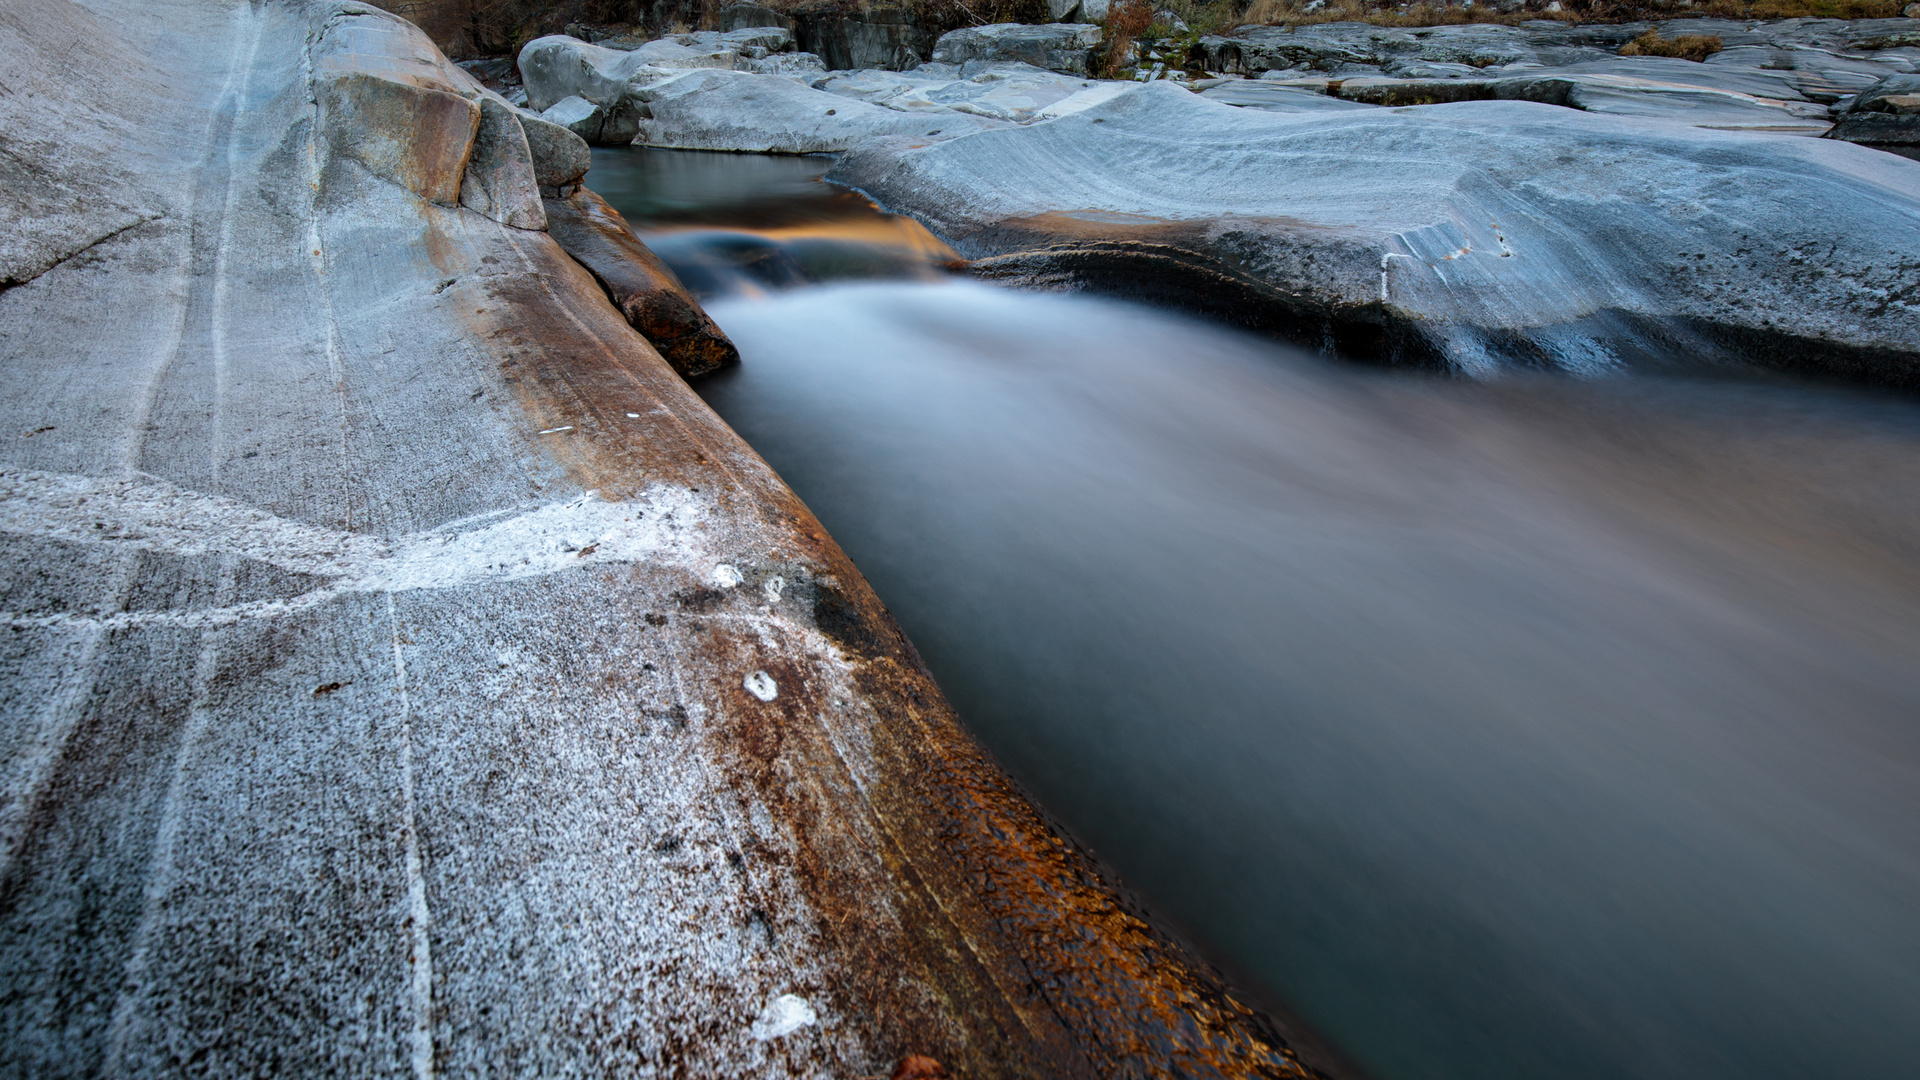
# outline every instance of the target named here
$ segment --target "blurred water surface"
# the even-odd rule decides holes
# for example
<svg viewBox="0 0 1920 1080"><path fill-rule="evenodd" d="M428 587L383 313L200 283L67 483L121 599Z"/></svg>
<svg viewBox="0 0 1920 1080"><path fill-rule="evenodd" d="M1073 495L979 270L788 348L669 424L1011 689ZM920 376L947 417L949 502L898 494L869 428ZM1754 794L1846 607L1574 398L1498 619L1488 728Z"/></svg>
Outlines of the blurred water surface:
<svg viewBox="0 0 1920 1080"><path fill-rule="evenodd" d="M804 497L897 614L969 725L1011 771L1148 900L1255 989L1304 1019L1375 1080L1523 1078L1903 1078L1920 1074L1920 415L1914 400L1775 381L1633 376L1591 381L1523 374L1483 383L1338 366L1262 340L1111 300L1026 294L936 276L942 253L930 248L895 281L883 273L714 276L709 310L742 349L743 366L699 387L708 400ZM871 242L871 208L813 182L824 160L730 157L723 182L700 180L715 164L657 151L597 151L592 181L653 241L703 230L755 236L782 248L781 228L855 245ZM693 242L667 259L697 269L706 254Z"/></svg>

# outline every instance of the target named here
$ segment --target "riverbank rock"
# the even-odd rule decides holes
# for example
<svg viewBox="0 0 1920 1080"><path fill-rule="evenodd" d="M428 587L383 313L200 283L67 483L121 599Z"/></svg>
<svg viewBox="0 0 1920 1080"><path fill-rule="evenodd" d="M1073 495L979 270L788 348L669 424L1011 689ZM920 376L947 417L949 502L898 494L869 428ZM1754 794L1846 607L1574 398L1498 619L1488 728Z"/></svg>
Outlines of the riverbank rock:
<svg viewBox="0 0 1920 1080"><path fill-rule="evenodd" d="M1069 117L916 149L878 145L845 156L829 175L893 209L912 213L988 274L1030 284L1131 289L1347 351L1484 373L1519 364L1593 372L1683 354L1702 361L1815 369L1898 383L1920 382L1920 265L1920 165L1832 141L1705 130L1512 101L1287 114L1228 107L1165 84L1149 84Z"/></svg>
<svg viewBox="0 0 1920 1080"><path fill-rule="evenodd" d="M490 115L482 92L405 22L359 3L17 0L0 7L0 47L12 60L2 96L0 287L0 546L0 733L0 1070L9 1075L505 1075L874 1076L918 1054L963 1077L1306 1076L1269 1024L1124 904L1083 851L1056 833L974 744L877 598L796 496L701 401L549 234L505 225L454 197Z"/></svg>
<svg viewBox="0 0 1920 1080"><path fill-rule="evenodd" d="M1867 146L1920 161L1920 74L1889 77L1860 94L1841 112L1829 137Z"/></svg>
<svg viewBox="0 0 1920 1080"><path fill-rule="evenodd" d="M921 145L1001 126L1002 120L943 108L929 112L889 108L810 87L791 78L738 72L699 71L678 74L635 90L635 100L644 105L649 116L639 124L637 143L668 148L789 153L838 152L879 139L899 137Z"/></svg>
<svg viewBox="0 0 1920 1080"><path fill-rule="evenodd" d="M932 114L955 112L1017 122L1067 113L1118 93L1125 85L1074 77L1019 62L972 60L962 64L928 64L908 72L869 71L836 73L812 81L814 87L829 93L872 103L892 110Z"/></svg>
<svg viewBox="0 0 1920 1080"><path fill-rule="evenodd" d="M739 361L738 351L696 301L672 270L636 237L618 212L592 191L580 187L565 198L546 200L546 218L552 238L599 281L613 303L683 377L694 378Z"/></svg>
<svg viewBox="0 0 1920 1080"><path fill-rule="evenodd" d="M1102 32L1098 25L1057 23L1041 25L1007 23L960 29L941 35L933 49L931 59L940 63L963 64L969 61L1015 61L1045 69L1083 75L1088 72L1091 50L1101 42Z"/></svg>

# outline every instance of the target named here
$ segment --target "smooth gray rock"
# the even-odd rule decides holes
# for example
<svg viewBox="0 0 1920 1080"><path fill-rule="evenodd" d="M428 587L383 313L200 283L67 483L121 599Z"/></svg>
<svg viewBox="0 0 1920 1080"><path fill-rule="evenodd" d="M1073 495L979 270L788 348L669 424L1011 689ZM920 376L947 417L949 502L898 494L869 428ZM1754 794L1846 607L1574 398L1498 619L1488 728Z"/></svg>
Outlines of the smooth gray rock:
<svg viewBox="0 0 1920 1080"><path fill-rule="evenodd" d="M591 150L586 140L565 126L524 111L517 111L528 146L537 183L542 190L575 184L587 173L591 164Z"/></svg>
<svg viewBox="0 0 1920 1080"><path fill-rule="evenodd" d="M1357 23L1332 23L1305 27L1242 27L1228 35L1211 35L1200 38L1202 65L1209 71L1255 76L1266 70L1308 69L1330 73L1352 66L1383 67L1400 61L1467 65L1475 69L1523 62L1552 67L1606 58L1647 28L1642 24L1570 28L1482 24L1411 29L1380 27Z"/></svg>
<svg viewBox="0 0 1920 1080"><path fill-rule="evenodd" d="M925 113L893 109L812 88L790 78L741 72L689 71L648 85L634 92L650 115L640 122L637 143L670 148L787 153L837 152L881 138L900 136L922 143L945 140L1003 125L1001 120L944 109Z"/></svg>
<svg viewBox="0 0 1920 1080"><path fill-rule="evenodd" d="M408 99L354 86L354 74L471 104L473 88L404 20L356 3L12 0L0 7L2 153L0 253L10 279L0 293L0 623L0 1073L9 1076L875 1076L922 1052L961 1076L1306 1075L1266 1022L1131 910L973 743L877 599L801 502L688 387L553 239L429 197L469 160L458 123L455 155L377 127L378 151L352 151L356 123ZM23 187L97 201L72 211Z"/></svg>
<svg viewBox="0 0 1920 1080"><path fill-rule="evenodd" d="M1085 75L1088 69L1089 50L1100 43L1102 31L1098 25L1060 23L1041 25L1009 23L959 29L942 35L935 44L931 59L936 62L959 64L974 60L1022 62L1036 67Z"/></svg>
<svg viewBox="0 0 1920 1080"><path fill-rule="evenodd" d="M651 64L648 56L635 52L604 48L569 37L552 35L531 40L519 53L517 62L528 97L528 109L542 113L567 97L578 97L610 109L621 100L631 79L660 66Z"/></svg>
<svg viewBox="0 0 1920 1080"><path fill-rule="evenodd" d="M1699 129L1510 101L1290 115L1227 107L1166 84L1148 84L1073 116L916 149L877 144L845 156L830 175L896 210L913 213L969 258L1003 257L997 273L1036 283L1073 281L1077 273L1152 276L1177 263L1207 289L1244 296L1240 315L1268 326L1378 328L1403 353L1482 372L1516 361L1591 371L1679 350L1714 361L1790 362L1895 382L1920 379L1920 308L1901 299L1920 287L1920 165L1833 141Z"/></svg>
<svg viewBox="0 0 1920 1080"><path fill-rule="evenodd" d="M962 65L930 64L909 72L864 71L832 74L811 83L818 89L900 111L932 113L955 112L1019 122L1070 112L1119 91L1115 84L1070 76L1022 63L973 60Z"/></svg>
<svg viewBox="0 0 1920 1080"><path fill-rule="evenodd" d="M480 98L481 116L459 193L460 205L515 228L539 230L546 227L534 157L521 121L515 110L497 97Z"/></svg>
<svg viewBox="0 0 1920 1080"><path fill-rule="evenodd" d="M538 115L539 119L552 125L564 128L588 143L599 142L606 119L606 111L600 106L582 97L571 96L558 101Z"/></svg>

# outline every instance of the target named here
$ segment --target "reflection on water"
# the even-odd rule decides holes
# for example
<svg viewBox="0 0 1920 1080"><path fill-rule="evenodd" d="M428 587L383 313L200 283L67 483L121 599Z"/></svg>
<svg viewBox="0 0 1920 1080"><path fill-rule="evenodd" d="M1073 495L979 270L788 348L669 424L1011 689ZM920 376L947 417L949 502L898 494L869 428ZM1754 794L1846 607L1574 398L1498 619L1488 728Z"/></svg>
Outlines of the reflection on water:
<svg viewBox="0 0 1920 1080"><path fill-rule="evenodd" d="M827 156L784 157L638 148L596 148L590 185L626 216L644 241L672 267L689 289L702 298L850 279L938 278L959 257L914 220L879 212L864 198L820 181L832 162Z"/></svg>
<svg viewBox="0 0 1920 1080"><path fill-rule="evenodd" d="M1267 343L1112 301L1033 295L951 282L834 284L712 304L745 363L701 390L812 506L897 614L970 725L1012 771L1150 900L1242 974L1309 1021L1375 1079L1909 1077L1920 1058L1920 494L1920 410L1913 402L1772 383L1518 377L1486 384L1334 368Z"/></svg>

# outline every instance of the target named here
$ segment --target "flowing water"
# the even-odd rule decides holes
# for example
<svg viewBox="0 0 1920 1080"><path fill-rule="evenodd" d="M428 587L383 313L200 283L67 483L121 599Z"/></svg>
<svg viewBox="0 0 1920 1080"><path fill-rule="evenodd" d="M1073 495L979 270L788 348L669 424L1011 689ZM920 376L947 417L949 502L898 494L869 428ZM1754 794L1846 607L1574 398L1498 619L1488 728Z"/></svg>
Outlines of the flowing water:
<svg viewBox="0 0 1920 1080"><path fill-rule="evenodd" d="M707 399L803 496L889 603L969 725L1007 768L1166 917L1265 999L1303 1019L1374 1080L1533 1078L1901 1078L1920 1075L1920 404L1909 398L1775 381L1632 375L1588 381L1528 374L1481 382L1338 365L1269 342L1116 301L1006 291L943 274L938 241L816 181L826 160L598 150L590 179L699 290L744 357L740 369L700 385Z"/></svg>

